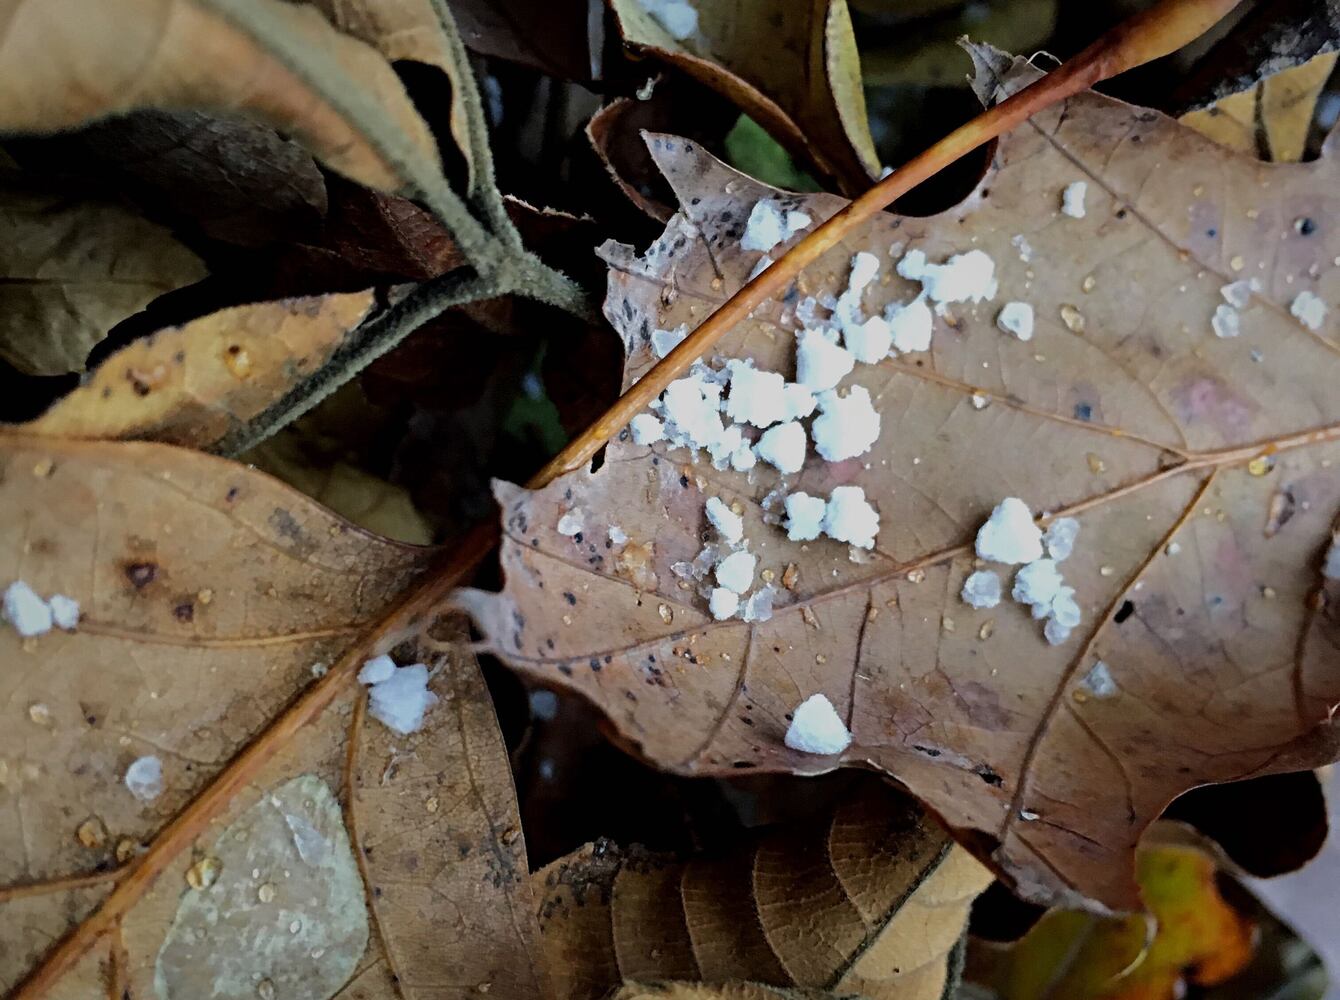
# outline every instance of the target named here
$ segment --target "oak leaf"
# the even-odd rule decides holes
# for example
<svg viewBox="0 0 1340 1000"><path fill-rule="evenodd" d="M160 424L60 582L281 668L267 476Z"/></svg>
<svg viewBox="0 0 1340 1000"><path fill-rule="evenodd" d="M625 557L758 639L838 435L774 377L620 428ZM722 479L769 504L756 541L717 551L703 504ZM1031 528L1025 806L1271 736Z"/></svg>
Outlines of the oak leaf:
<svg viewBox="0 0 1340 1000"><path fill-rule="evenodd" d="M881 1000L938 1000L952 978L950 956L960 941L972 901L990 883L989 873L912 803L886 786L870 779L816 821L782 827L728 853L687 860L599 843L554 862L535 874L542 937L558 1000L597 1000L622 983L677 982L669 996L770 996L775 994L704 991L687 983L794 987ZM632 990L629 997L658 994Z"/></svg>
<svg viewBox="0 0 1340 1000"><path fill-rule="evenodd" d="M810 454L800 475L720 472L680 451L613 442L598 472L576 472L535 493L500 485L506 587L501 595L462 595L499 655L531 678L581 691L606 713L623 741L663 767L688 774L726 774L744 768L811 773L865 763L897 776L1033 900L1138 909L1133 852L1142 832L1177 795L1198 785L1317 766L1337 756L1332 710L1340 698L1337 615L1320 573L1340 504L1340 344L1335 333L1340 297L1340 233L1333 224L1336 160L1272 165L1229 153L1168 117L1087 93L1039 115L1001 140L986 175L960 205L929 219L885 215L839 246L720 342L719 353L788 374L793 370L797 306L844 288L856 250L874 253L884 274L865 291L864 312L912 299L919 287L893 274L895 260L915 248L936 262L973 249L991 255L1001 287L992 302L951 306L935 322L932 350L859 366L845 384L866 386L882 415L883 435L868 455L831 465ZM627 385L651 367L650 332L696 324L745 282L761 257L738 246L755 202L774 196L822 221L846 204L833 196L788 196L734 173L690 143L652 136L652 148L683 207L645 256L613 244L606 314L628 344ZM1081 540L1062 568L1084 618L1068 642L1049 646L1025 606L1006 600L979 612L960 601L977 530L1003 496L1020 496L1034 512L1078 517ZM713 621L701 595L671 567L692 562L709 533L703 505L712 495L739 504L760 574L776 588L770 621ZM841 484L862 485L883 519L873 553L854 555L834 541L788 542L766 500L778 487L824 497ZM806 756L783 745L790 712L814 693L826 694L855 738L837 757ZM1038 329L1027 343L996 328L996 312L1011 299L1033 305ZM1304 290L1330 305L1320 329L1308 329L1289 310ZM1237 338L1216 337L1212 317L1246 289ZM1088 184L1084 218L1060 213L1064 188ZM560 518L579 507L583 532L557 531ZM628 541L605 546L610 525Z"/></svg>

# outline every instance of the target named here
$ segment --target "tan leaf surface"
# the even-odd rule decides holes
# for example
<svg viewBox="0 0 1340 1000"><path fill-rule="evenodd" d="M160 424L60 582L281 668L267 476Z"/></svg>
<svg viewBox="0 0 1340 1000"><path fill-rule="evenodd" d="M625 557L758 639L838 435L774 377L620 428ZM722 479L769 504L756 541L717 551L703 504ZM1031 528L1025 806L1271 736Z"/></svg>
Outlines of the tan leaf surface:
<svg viewBox="0 0 1340 1000"><path fill-rule="evenodd" d="M610 1000L857 1000L854 994L835 994L827 991L776 987L752 983L737 983L709 985L699 983L669 982L650 984L631 984L623 986L610 995Z"/></svg>
<svg viewBox="0 0 1340 1000"><path fill-rule="evenodd" d="M859 367L845 382L867 386L882 417L882 437L867 456L832 466L813 456L785 488L825 496L839 483L862 484L883 518L873 554L857 562L836 542L789 543L760 505L780 480L762 464L748 477L619 440L595 474L575 473L536 493L500 486L507 585L501 597L465 595L500 655L528 676L581 691L607 714L623 739L666 768L701 775L751 768L811 773L866 762L895 775L951 823L1034 899L1138 907L1132 853L1141 832L1175 796L1197 785L1314 766L1336 756L1329 712L1340 698L1336 616L1317 588L1340 501L1339 273L1335 160L1273 165L1230 154L1165 116L1086 94L1006 135L978 188L953 210L925 219L885 215L802 275L795 295L763 307L720 343L722 355L752 357L761 368L793 372L795 297L838 292L857 249L875 252L884 273L866 292L866 312L913 297L918 287L893 275L890 249L922 248L934 262L976 247L993 256L1001 286L995 301L938 318L931 351ZM652 146L686 209L644 258L614 246L607 314L630 346L629 382L650 367L649 330L695 324L745 281L759 256L738 249L744 218L767 189L665 136ZM1013 494L1037 511L1080 519L1079 545L1062 569L1083 610L1083 624L1064 645L1048 646L1025 607L1006 599L995 609L974 612L957 597L973 563L971 541L994 505ZM671 566L694 558L706 536L705 499L740 502L759 571L784 584L769 622L713 621L698 594L681 588ZM810 694L826 694L855 736L839 759L793 753L782 744L790 712ZM1258 279L1233 340L1210 332L1223 285ZM995 328L996 310L1012 299L1034 305L1038 332L1026 344ZM1288 310L1305 288L1330 304L1325 326L1310 332ZM1062 188L1088 182L1086 218L1059 214ZM569 538L555 530L560 515L580 505L587 531ZM821 195L797 200L820 219L844 202ZM620 525L629 542L605 550L607 525Z"/></svg>
<svg viewBox="0 0 1340 1000"><path fill-rule="evenodd" d="M786 147L832 177L850 194L865 190L881 168L868 127L859 61L846 0L744 0L698 5L698 30L686 39L676 41L638 0L611 0L624 42L665 61L724 95L771 132Z"/></svg>
<svg viewBox="0 0 1340 1000"><path fill-rule="evenodd" d="M112 327L163 294L201 279L206 274L202 262L166 229L113 202L77 200L34 186L16 172L5 171L0 196L0 216L7 236L0 246L0 357L29 374L53 375L82 370L89 351Z"/></svg>
<svg viewBox="0 0 1340 1000"><path fill-rule="evenodd" d="M795 828L782 828L723 856L683 861L634 849L625 852L607 843L591 845L536 872L543 942L559 1000L595 1000L622 983L680 980L710 984L746 982L780 987L796 986L883 1000L938 1000L945 991L947 958L963 932L972 901L991 880L988 872L904 797L872 779L819 821ZM679 985L670 996L772 996L771 992L716 993Z"/></svg>
<svg viewBox="0 0 1340 1000"><path fill-rule="evenodd" d="M267 979L277 996L305 998L463 997L488 980L510 987L500 996L541 996L529 958L534 929L511 914L532 911L506 756L475 660L451 644L458 632L422 637L397 653L430 664L438 698L422 732L401 738L366 716L358 692L350 692L269 762L187 852L165 864L144 848L170 818L191 813L193 799L241 748L388 606L432 552L379 539L345 523L287 487L232 462L155 444L55 442L9 437L0 440L0 501L7 513L0 535L4 583L21 577L42 594L66 593L83 604L79 629L21 641L7 625L0 633L0 661L6 665L8 718L0 746L0 990L11 988L72 925L87 918L115 883L142 865L163 869L139 903L48 996L104 996L112 982L138 997L263 997ZM163 761L164 793L148 803L137 800L122 781L128 764L149 753Z"/></svg>
<svg viewBox="0 0 1340 1000"><path fill-rule="evenodd" d="M230 308L135 341L106 359L85 382L37 418L17 429L24 433L49 437L93 439L142 438L205 449L268 409L291 389L295 379L317 371L373 307L372 292L282 300Z"/></svg>
<svg viewBox="0 0 1340 1000"><path fill-rule="evenodd" d="M0 130L24 132L54 132L136 108L192 109L252 116L296 137L333 168L371 187L391 191L412 187L416 173L441 173L435 142L386 60L367 44L337 32L315 8L272 0L109 0L91 5L78 0L6 0L1 6L6 58L0 61Z"/></svg>

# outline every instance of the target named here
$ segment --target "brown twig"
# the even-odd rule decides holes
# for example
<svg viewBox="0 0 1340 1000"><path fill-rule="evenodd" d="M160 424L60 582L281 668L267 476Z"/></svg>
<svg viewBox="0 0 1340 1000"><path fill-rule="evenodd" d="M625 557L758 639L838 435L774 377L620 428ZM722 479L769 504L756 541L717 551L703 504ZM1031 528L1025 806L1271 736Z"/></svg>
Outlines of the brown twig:
<svg viewBox="0 0 1340 1000"><path fill-rule="evenodd" d="M806 267L871 216L948 165L1043 110L1107 78L1171 52L1194 40L1241 0L1164 0L1124 23L1057 69L945 137L833 216L732 297L527 483L535 490L584 465L695 360L766 299L780 292ZM149 848L94 912L61 941L11 996L11 1000L34 1000L47 994L67 970L119 922L143 896L169 863L192 844L275 754L353 685L358 668L369 653L388 650L400 639L427 625L447 594L467 578L496 544L500 527L493 520L480 527L407 593L366 637L353 645L323 678L314 683L222 770L212 783L156 836Z"/></svg>

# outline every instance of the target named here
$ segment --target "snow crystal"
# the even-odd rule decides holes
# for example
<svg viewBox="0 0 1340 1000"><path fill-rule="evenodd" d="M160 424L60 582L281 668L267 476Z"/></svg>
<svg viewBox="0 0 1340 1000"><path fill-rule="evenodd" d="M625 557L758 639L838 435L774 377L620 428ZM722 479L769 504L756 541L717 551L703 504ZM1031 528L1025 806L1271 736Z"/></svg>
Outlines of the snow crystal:
<svg viewBox="0 0 1340 1000"><path fill-rule="evenodd" d="M730 465L733 470L739 472L747 472L757 464L757 458L748 443L743 443L732 452L730 458Z"/></svg>
<svg viewBox="0 0 1340 1000"><path fill-rule="evenodd" d="M1119 689L1107 664L1101 660L1097 660L1081 682L1081 686L1094 696L1101 699L1110 698L1116 695Z"/></svg>
<svg viewBox="0 0 1340 1000"><path fill-rule="evenodd" d="M618 525L611 524L608 529L607 534L608 540L614 545L621 545L627 542L629 537L622 527Z"/></svg>
<svg viewBox="0 0 1340 1000"><path fill-rule="evenodd" d="M817 404L822 414L813 421L811 430L816 450L826 461L835 462L856 457L870 450L880 434L880 414L874 409L868 390L861 386L854 386L845 397L839 397L833 389L820 394Z"/></svg>
<svg viewBox="0 0 1340 1000"><path fill-rule="evenodd" d="M1224 339L1237 337L1241 331L1240 317L1238 311L1226 304L1219 304L1216 309L1211 320L1211 327L1217 337Z"/></svg>
<svg viewBox="0 0 1340 1000"><path fill-rule="evenodd" d="M1068 627L1062 625L1054 619L1049 619L1044 626L1044 637L1049 644L1054 646L1062 644L1068 640L1072 630Z"/></svg>
<svg viewBox="0 0 1340 1000"><path fill-rule="evenodd" d="M65 595L57 594L50 598L48 602L54 623L58 627L67 631L72 631L76 629L80 616L80 605L78 601Z"/></svg>
<svg viewBox="0 0 1340 1000"><path fill-rule="evenodd" d="M737 452L742 449L747 450L749 446L745 439L740 425L732 424L724 429L719 437L708 445L708 451L715 469L723 470L731 464Z"/></svg>
<svg viewBox="0 0 1340 1000"><path fill-rule="evenodd" d="M9 585L4 592L3 607L4 616L22 637L31 637L41 635L50 631L53 623L53 616L51 608L26 582L20 580Z"/></svg>
<svg viewBox="0 0 1340 1000"><path fill-rule="evenodd" d="M1085 200L1087 192L1087 181L1077 181L1067 185L1062 194L1062 204L1061 211L1066 215L1073 218L1084 218L1086 214Z"/></svg>
<svg viewBox="0 0 1340 1000"><path fill-rule="evenodd" d="M1325 578L1335 580L1340 579L1340 540L1333 539L1327 552L1322 572Z"/></svg>
<svg viewBox="0 0 1340 1000"><path fill-rule="evenodd" d="M370 686L368 708L371 715L396 733L407 735L420 730L426 710L438 702L437 696L427 689L428 669L426 665L419 663L395 669L391 676Z"/></svg>
<svg viewBox="0 0 1340 1000"><path fill-rule="evenodd" d="M807 387L798 383L787 383L784 388L783 398L784 420L798 420L809 416L814 410L817 404L814 393Z"/></svg>
<svg viewBox="0 0 1340 1000"><path fill-rule="evenodd" d="M739 543L743 539L744 525L742 517L734 513L725 502L718 497L711 497L706 501L705 510L707 517L724 542L732 544Z"/></svg>
<svg viewBox="0 0 1340 1000"><path fill-rule="evenodd" d="M1043 541L1049 556L1058 563L1067 559L1072 552L1080 528L1079 521L1072 517L1061 517L1051 522L1043 536Z"/></svg>
<svg viewBox="0 0 1340 1000"><path fill-rule="evenodd" d="M740 243L741 249L769 252L778 244L811 224L812 218L806 213L797 210L783 211L776 199L763 199L756 203L750 214Z"/></svg>
<svg viewBox="0 0 1340 1000"><path fill-rule="evenodd" d="M967 576L960 594L962 600L973 608L980 609L991 608L998 605L1001 597L1001 582L999 577L994 571L978 570Z"/></svg>
<svg viewBox="0 0 1340 1000"><path fill-rule="evenodd" d="M827 504L823 498L811 496L803 491L798 491L787 496L785 502L786 518L786 527L790 541L807 541L817 539L821 531Z"/></svg>
<svg viewBox="0 0 1340 1000"><path fill-rule="evenodd" d="M1010 497L1000 502L976 535L976 554L980 559L1011 564L1030 563L1043 557L1042 533L1036 525L1026 504L1018 498Z"/></svg>
<svg viewBox="0 0 1340 1000"><path fill-rule="evenodd" d="M1067 628L1073 628L1079 625L1082 617L1080 608L1074 597L1074 588L1061 585L1051 603L1050 619Z"/></svg>
<svg viewBox="0 0 1340 1000"><path fill-rule="evenodd" d="M729 554L715 566L715 575L719 585L738 594L743 594L752 584L757 560L755 556L745 551Z"/></svg>
<svg viewBox="0 0 1340 1000"><path fill-rule="evenodd" d="M997 315L996 324L1002 331L1012 334L1021 341L1029 341L1033 337L1035 321L1033 307L1027 303L1014 301L1006 304Z"/></svg>
<svg viewBox="0 0 1340 1000"><path fill-rule="evenodd" d="M830 701L822 694L816 694L809 697L796 708L783 740L787 747L800 752L819 755L829 755L841 753L851 744L851 735Z"/></svg>
<svg viewBox="0 0 1340 1000"><path fill-rule="evenodd" d="M1327 312L1327 307L1324 301L1313 292L1305 290L1299 293L1290 305L1290 313L1310 330L1317 331L1323 326Z"/></svg>
<svg viewBox="0 0 1340 1000"><path fill-rule="evenodd" d="M893 332L888 320L877 316L860 323L847 323L843 325L843 339L846 347L857 361L868 364L874 364L888 356L889 350L893 343Z"/></svg>
<svg viewBox="0 0 1340 1000"><path fill-rule="evenodd" d="M852 257L851 268L847 291L854 294L859 294L877 276L880 266L880 261L877 255L866 251L860 251Z"/></svg>
<svg viewBox="0 0 1340 1000"><path fill-rule="evenodd" d="M689 330L687 324L682 324L673 330L656 329L651 332L651 344L653 352L658 359L665 357L688 336Z"/></svg>
<svg viewBox="0 0 1340 1000"><path fill-rule="evenodd" d="M1042 558L1026 564L1016 574L1012 591L1012 596L1015 601L1034 606L1043 605L1050 609L1051 603L1063 584L1063 578L1057 569L1055 561L1049 558Z"/></svg>
<svg viewBox="0 0 1340 1000"><path fill-rule="evenodd" d="M919 294L913 301L905 304L892 304L885 309L884 317L890 328L893 346L898 351L904 353L918 352L928 350L932 341L933 316L924 296Z"/></svg>
<svg viewBox="0 0 1340 1000"><path fill-rule="evenodd" d="M730 390L725 413L732 420L745 422L761 428L769 427L783 418L786 411L785 378L779 373L756 369L751 363L735 360L728 362L730 377Z"/></svg>
<svg viewBox="0 0 1340 1000"><path fill-rule="evenodd" d="M697 32L698 24L698 12L689 0L641 0L641 5L663 29L675 39L681 41L689 38Z"/></svg>
<svg viewBox="0 0 1340 1000"><path fill-rule="evenodd" d="M790 421L771 428L764 432L755 446L755 451L758 457L772 465L782 473L789 475L800 471L804 463L807 447L806 433L802 425L795 421Z"/></svg>
<svg viewBox="0 0 1340 1000"><path fill-rule="evenodd" d="M739 596L736 592L723 587L717 587L712 589L709 599L709 609L714 619L720 621L729 619L735 616L738 610L740 601Z"/></svg>
<svg viewBox="0 0 1340 1000"><path fill-rule="evenodd" d="M667 437L673 445L704 449L721 436L725 428L719 411L720 386L707 380L700 374L692 374L687 377L673 381L667 388L660 403L665 420Z"/></svg>
<svg viewBox="0 0 1340 1000"><path fill-rule="evenodd" d="M393 659L388 655L384 654L365 661L357 676L358 682L365 685L372 685L387 680L394 674L396 667Z"/></svg>
<svg viewBox="0 0 1340 1000"><path fill-rule="evenodd" d="M1026 236L1022 234L1018 234L1011 238L1011 244L1015 247L1018 252L1020 260L1026 263L1031 261L1033 256L1033 249Z"/></svg>
<svg viewBox="0 0 1340 1000"><path fill-rule="evenodd" d="M558 533L567 537L572 537L582 532L584 527L585 512L579 507L574 507L561 515L556 526Z"/></svg>
<svg viewBox="0 0 1340 1000"><path fill-rule="evenodd" d="M897 266L897 272L904 278L921 281L926 294L938 303L990 300L995 297L999 286L994 276L995 265L991 256L978 248L966 253L952 256L943 264L930 264L923 250L912 250L905 254Z"/></svg>
<svg viewBox="0 0 1340 1000"><path fill-rule="evenodd" d="M758 259L748 275L747 281L752 281L775 263L771 256L765 254Z"/></svg>
<svg viewBox="0 0 1340 1000"><path fill-rule="evenodd" d="M644 413L634 416L629 425L633 442L638 445L649 445L665 438L664 427L661 421L651 414Z"/></svg>
<svg viewBox="0 0 1340 1000"><path fill-rule="evenodd" d="M830 495L824 515L823 530L830 537L838 541L843 541L864 549L873 548L875 537L879 529L879 514L867 501L862 486L837 486Z"/></svg>
<svg viewBox="0 0 1340 1000"><path fill-rule="evenodd" d="M1226 303L1235 308L1240 309L1244 308L1250 303L1252 292L1252 286L1248 281L1240 280L1221 286L1220 293Z"/></svg>
<svg viewBox="0 0 1340 1000"><path fill-rule="evenodd" d="M797 383L806 388L817 392L834 388L854 368L855 359L850 352L836 343L837 335L832 331L806 329L797 338L796 360L797 366Z"/></svg>
<svg viewBox="0 0 1340 1000"><path fill-rule="evenodd" d="M776 588L771 585L767 585L748 597L745 602L742 610L741 617L745 622L765 622L771 619L773 610L773 603L776 592Z"/></svg>
<svg viewBox="0 0 1340 1000"><path fill-rule="evenodd" d="M138 758L129 765L124 776L124 783L135 798L143 802L151 802L164 792L163 774L161 760L156 756L150 755Z"/></svg>

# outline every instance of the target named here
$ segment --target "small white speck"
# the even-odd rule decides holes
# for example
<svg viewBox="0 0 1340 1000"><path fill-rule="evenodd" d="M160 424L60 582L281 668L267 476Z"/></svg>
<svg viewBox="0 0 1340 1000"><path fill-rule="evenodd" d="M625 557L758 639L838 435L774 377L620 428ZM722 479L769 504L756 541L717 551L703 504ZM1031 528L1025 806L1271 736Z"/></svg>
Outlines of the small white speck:
<svg viewBox="0 0 1340 1000"><path fill-rule="evenodd" d="M143 802L151 802L163 793L164 787L162 765L158 757L150 755L138 758L127 768L124 778L124 783L134 797Z"/></svg>
<svg viewBox="0 0 1340 1000"><path fill-rule="evenodd" d="M830 755L841 753L850 745L852 737L830 701L823 694L816 694L809 697L796 708L784 738L785 746L800 752L818 755Z"/></svg>
<svg viewBox="0 0 1340 1000"><path fill-rule="evenodd" d="M1080 219L1086 216L1085 200L1087 192L1087 182L1083 181L1071 182L1063 191L1061 210L1063 214L1072 218Z"/></svg>

